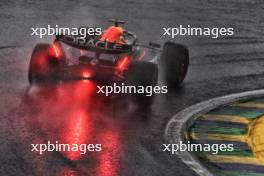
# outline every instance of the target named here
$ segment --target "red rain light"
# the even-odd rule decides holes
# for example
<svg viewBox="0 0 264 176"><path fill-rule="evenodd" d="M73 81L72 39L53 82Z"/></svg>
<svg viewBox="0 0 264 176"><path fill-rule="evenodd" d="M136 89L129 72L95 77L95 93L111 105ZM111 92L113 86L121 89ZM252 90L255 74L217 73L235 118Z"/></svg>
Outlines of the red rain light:
<svg viewBox="0 0 264 176"><path fill-rule="evenodd" d="M127 68L130 62L130 60L128 56L123 57L119 62L118 61L117 68L122 71Z"/></svg>
<svg viewBox="0 0 264 176"><path fill-rule="evenodd" d="M58 45L59 44L54 43L52 44L51 45L49 53L52 57L57 58L59 58L61 55L61 51Z"/></svg>
<svg viewBox="0 0 264 176"><path fill-rule="evenodd" d="M143 50L143 51L138 60L142 60L145 56L146 54L146 50Z"/></svg>
<svg viewBox="0 0 264 176"><path fill-rule="evenodd" d="M92 75L91 71L87 70L83 70L85 71L82 71L82 78L87 79L91 78L92 76Z"/></svg>

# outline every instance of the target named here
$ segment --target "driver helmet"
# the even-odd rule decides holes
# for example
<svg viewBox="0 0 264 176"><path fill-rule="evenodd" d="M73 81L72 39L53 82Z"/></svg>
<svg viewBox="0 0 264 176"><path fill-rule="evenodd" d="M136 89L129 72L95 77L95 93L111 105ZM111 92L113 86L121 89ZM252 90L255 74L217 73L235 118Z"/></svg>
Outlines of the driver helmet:
<svg viewBox="0 0 264 176"><path fill-rule="evenodd" d="M104 33L100 39L100 40L110 42L112 43L125 44L125 42L123 38L124 30L123 28L114 26L112 26L108 28Z"/></svg>

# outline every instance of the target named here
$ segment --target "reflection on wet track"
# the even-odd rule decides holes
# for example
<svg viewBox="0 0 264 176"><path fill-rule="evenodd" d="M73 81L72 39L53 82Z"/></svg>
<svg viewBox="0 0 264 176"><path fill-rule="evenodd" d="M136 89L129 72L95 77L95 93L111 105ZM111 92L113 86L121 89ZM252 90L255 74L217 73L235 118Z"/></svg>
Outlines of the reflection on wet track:
<svg viewBox="0 0 264 176"><path fill-rule="evenodd" d="M123 111L129 114L134 112L127 112L132 108L127 108L129 103L125 98L121 100L110 97L105 97L96 93L96 84L91 81L85 80L83 81L79 81L42 85L32 85L25 95L25 103L28 108L28 116L31 120L31 126L36 126L40 128L41 133L40 137L46 136L43 141L50 141L53 145L57 141L61 144L102 144L102 151L88 151L84 154L81 154L80 151L73 151L57 152L61 157L71 164L67 167L62 167L58 175L76 175L77 171L85 175L89 173L94 173L91 175L106 176L117 176L120 164L120 153L122 146L122 125L118 124L118 118L128 118L122 113L113 111L114 105L122 106ZM55 151L51 152L45 152L41 158L42 161L38 161L40 168L53 162L48 156L54 154ZM93 169L86 169L90 167Z"/></svg>

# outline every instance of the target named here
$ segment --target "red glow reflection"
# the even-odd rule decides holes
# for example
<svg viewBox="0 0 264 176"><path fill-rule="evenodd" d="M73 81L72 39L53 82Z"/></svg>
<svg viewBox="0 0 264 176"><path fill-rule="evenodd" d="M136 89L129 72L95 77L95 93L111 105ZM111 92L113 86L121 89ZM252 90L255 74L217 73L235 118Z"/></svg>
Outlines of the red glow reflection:
<svg viewBox="0 0 264 176"><path fill-rule="evenodd" d="M76 151L70 151L60 152L62 155L78 165L78 167L62 166L56 175L65 176L90 175L101 176L114 176L118 175L120 160L120 152L121 148L120 135L121 135L119 130L110 119L112 118L109 109L104 109L102 102L103 98L96 94L96 84L89 80L84 81L79 81L60 83L56 85L42 86L32 86L32 87L28 94L33 101L33 105L40 107L41 111L36 112L31 119L37 119L42 131L46 134L48 140L55 144L55 140L60 144L75 144L79 145L84 144L102 144L102 151L98 152L92 152L86 151L86 154L81 154L80 150ZM50 155L52 153L45 153L37 164L41 174L47 171L45 163L46 163L46 155ZM47 164L49 162L47 158ZM89 162L84 161L89 160Z"/></svg>
<svg viewBox="0 0 264 176"><path fill-rule="evenodd" d="M89 126L89 117L86 113L86 112L81 109L80 110L73 113L69 118L64 130L63 130L60 142L64 144L68 144L73 145L71 144L76 144L80 147L81 144L86 144L87 141L90 135L90 130L91 130ZM79 149L76 151L68 151L62 152L66 157L72 160L75 160L80 158L81 156L81 152L83 152Z"/></svg>
<svg viewBox="0 0 264 176"><path fill-rule="evenodd" d="M101 139L102 144L103 148L103 151L98 155L98 159L99 163L97 168L96 169L96 175L101 176L113 176L117 175L119 163L119 159L120 145L119 132L114 130L106 130L104 133L100 134L99 139Z"/></svg>
<svg viewBox="0 0 264 176"><path fill-rule="evenodd" d="M73 93L69 98L70 98L72 103L68 109L71 109L66 118L65 125L63 130L61 133L60 138L60 142L63 143L73 145L71 144L76 144L80 147L81 144L87 144L87 141L89 141L91 130L90 124L91 120L89 116L89 105L94 103L94 101L91 97L94 92L95 88L95 84L90 81L81 81L76 84L76 86L72 89ZM71 151L63 152L64 155L70 159L73 160L79 159L81 156L80 149L77 150L79 151Z"/></svg>
<svg viewBox="0 0 264 176"><path fill-rule="evenodd" d="M60 173L59 176L77 176L76 170L75 172L74 170L67 168L63 168Z"/></svg>

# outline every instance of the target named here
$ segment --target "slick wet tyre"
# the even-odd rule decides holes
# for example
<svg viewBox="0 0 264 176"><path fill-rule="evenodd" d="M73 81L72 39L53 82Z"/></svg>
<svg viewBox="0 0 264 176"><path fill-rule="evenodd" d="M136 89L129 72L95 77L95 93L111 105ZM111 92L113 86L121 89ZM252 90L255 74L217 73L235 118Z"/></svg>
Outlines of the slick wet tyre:
<svg viewBox="0 0 264 176"><path fill-rule="evenodd" d="M58 63L55 62L53 58L50 57L48 53L49 51L50 45L48 44L37 44L34 49L32 53L31 59L29 65L28 79L30 84L43 82L55 80L57 78L58 70Z"/></svg>
<svg viewBox="0 0 264 176"><path fill-rule="evenodd" d="M145 91L144 93L140 93L132 94L131 95L132 100L137 104L141 106L150 106L152 103L154 99L154 92L152 91L150 96L149 97L150 93L146 91L147 86L152 86L152 88L157 85L158 75L158 68L156 64L148 62L137 61L133 61L135 62L132 62L128 69L125 73L125 80L126 86L134 86L137 88L143 86Z"/></svg>
<svg viewBox="0 0 264 176"><path fill-rule="evenodd" d="M174 43L169 41L164 44L163 50L160 61L161 68L165 83L171 88L176 88L180 86L184 79L187 73L189 64L189 53L187 47L183 45Z"/></svg>

